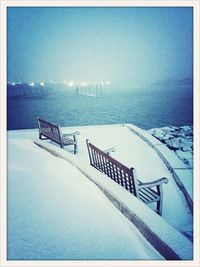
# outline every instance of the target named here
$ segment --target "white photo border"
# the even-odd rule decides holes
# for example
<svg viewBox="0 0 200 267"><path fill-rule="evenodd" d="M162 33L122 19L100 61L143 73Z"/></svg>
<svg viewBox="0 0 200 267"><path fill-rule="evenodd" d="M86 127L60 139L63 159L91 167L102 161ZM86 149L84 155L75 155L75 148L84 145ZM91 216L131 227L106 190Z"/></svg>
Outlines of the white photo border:
<svg viewBox="0 0 200 267"><path fill-rule="evenodd" d="M179 0L171 1L161 0L153 1L149 0L143 1L108 1L104 0L100 1L75 1L56 1L52 0L46 1L35 0L35 1L24 0L20 1L16 0L0 0L0 34L1 32L0 55L1 62L0 71L0 155L0 168L1 172L0 181L0 202L1 206L0 233L0 266L27 266L88 266L170 266L200 266L200 259L199 255L200 247L199 217L200 217L199 207L200 200L199 195L200 181L200 160L200 110L199 106L200 98L200 50L200 4L199 0L191 0L185 1ZM193 88L194 96L193 94L194 128L194 170L193 174L194 210L194 233L195 231L193 247L194 255L193 260L189 261L105 261L35 261L16 261L6 260L7 252L7 242L6 240L7 234L7 163L7 96L6 92L7 76L7 7L20 7L26 7L90 7L136 7L140 6L151 7L168 7L172 6L183 7L193 7Z"/></svg>

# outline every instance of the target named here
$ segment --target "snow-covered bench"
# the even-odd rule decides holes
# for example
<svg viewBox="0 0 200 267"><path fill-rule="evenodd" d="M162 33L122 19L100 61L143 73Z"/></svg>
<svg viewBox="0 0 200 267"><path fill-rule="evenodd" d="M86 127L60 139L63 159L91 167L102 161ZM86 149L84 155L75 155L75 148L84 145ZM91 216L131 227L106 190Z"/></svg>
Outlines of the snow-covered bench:
<svg viewBox="0 0 200 267"><path fill-rule="evenodd" d="M61 148L65 147L63 146L73 145L74 147L74 154L78 153L77 152L77 142L76 135L80 134L79 132L75 132L66 134L62 134L60 126L53 123L50 123L44 120L37 117L37 119L39 130L39 137L42 141L43 140L49 139L60 145ZM74 138L69 138L69 137L73 137Z"/></svg>
<svg viewBox="0 0 200 267"><path fill-rule="evenodd" d="M162 215L162 208L163 198L162 183L168 183L168 179L164 177L148 183L143 183L136 178L136 173L134 168L129 168L124 165L112 157L89 142L88 138L86 141L89 155L90 163L95 168L104 173L116 182L122 186L132 194L141 200L146 204L157 202L156 208L156 212L160 215Z"/></svg>

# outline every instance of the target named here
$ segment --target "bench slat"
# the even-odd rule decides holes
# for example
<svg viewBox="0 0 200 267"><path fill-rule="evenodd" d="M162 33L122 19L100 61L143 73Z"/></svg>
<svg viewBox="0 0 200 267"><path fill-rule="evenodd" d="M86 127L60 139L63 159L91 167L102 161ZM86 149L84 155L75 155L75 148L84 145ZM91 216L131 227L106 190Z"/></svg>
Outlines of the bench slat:
<svg viewBox="0 0 200 267"><path fill-rule="evenodd" d="M146 195L150 198L154 199L158 197L159 197L159 196L158 192L156 192L148 188L142 189L139 188L139 192L141 192Z"/></svg>
<svg viewBox="0 0 200 267"><path fill-rule="evenodd" d="M140 200L142 200L145 204L149 204L154 203L159 201L161 199L146 199L144 196L140 195Z"/></svg>
<svg viewBox="0 0 200 267"><path fill-rule="evenodd" d="M139 188L139 195L141 199L145 202L149 202L147 203L152 202L159 201L160 197L158 194L152 194L148 192L149 191L142 189L141 191Z"/></svg>
<svg viewBox="0 0 200 267"><path fill-rule="evenodd" d="M75 141L74 143L74 140L64 137L62 137L62 141L63 145L74 145Z"/></svg>

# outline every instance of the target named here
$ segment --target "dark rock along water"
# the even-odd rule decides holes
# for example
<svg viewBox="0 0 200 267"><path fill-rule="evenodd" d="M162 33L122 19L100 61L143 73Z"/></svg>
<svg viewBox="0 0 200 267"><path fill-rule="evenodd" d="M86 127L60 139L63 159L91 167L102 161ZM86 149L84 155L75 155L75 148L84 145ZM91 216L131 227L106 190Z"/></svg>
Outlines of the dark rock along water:
<svg viewBox="0 0 200 267"><path fill-rule="evenodd" d="M180 126L193 124L193 91L191 86L171 86L167 88L162 88L126 90L104 90L103 96L99 98L77 95L75 90L66 90L58 91L43 97L22 97L8 98L7 103L7 126L8 130L19 129L37 128L36 117L38 116L47 120L58 124L62 126L73 126L92 125L105 124L128 123L132 123L144 129L147 129L169 125Z"/></svg>

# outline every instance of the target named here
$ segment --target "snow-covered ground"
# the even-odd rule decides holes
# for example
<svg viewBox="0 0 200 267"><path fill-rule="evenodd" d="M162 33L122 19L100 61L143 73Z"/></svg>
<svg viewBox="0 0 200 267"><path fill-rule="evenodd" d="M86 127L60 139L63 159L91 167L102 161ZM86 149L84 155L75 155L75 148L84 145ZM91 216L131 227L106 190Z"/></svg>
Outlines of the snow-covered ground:
<svg viewBox="0 0 200 267"><path fill-rule="evenodd" d="M82 128L79 138L79 152L77 156L84 161L89 162L85 140L87 138L98 147L103 150L111 147L115 147L115 152L112 153L112 157L129 167L134 167L136 170L137 178L143 182L151 181L162 177L166 177L169 179L169 183L163 186L164 195L163 208L163 217L173 226L184 233L185 225L188 230L188 225L192 226L192 217L188 209L187 205L172 176L163 162L153 149L137 136L132 133L125 127L111 127L89 128Z"/></svg>
<svg viewBox="0 0 200 267"><path fill-rule="evenodd" d="M163 258L152 247L139 232L136 227L132 224L116 209L96 186L92 183L81 173L69 163L63 160L56 158L47 152L36 146L31 140L26 139L18 140L13 138L9 140L8 183L8 259L83 259L159 259Z"/></svg>
<svg viewBox="0 0 200 267"><path fill-rule="evenodd" d="M8 135L8 259L158 259L162 258L144 238L138 230L116 209L96 186L70 163L55 157L32 143L38 136L38 130L25 130L23 131L10 131ZM166 166L153 149L126 127L114 126L97 127L76 127L80 132L78 138L79 150L76 158L89 166L89 162L85 140L89 137L90 141L103 150L114 146L116 151L111 155L129 167L134 167L137 172L138 179L144 182L154 180L165 176L169 179L169 183L163 186L164 195L163 218L179 231L191 235L192 229L192 216L182 195ZM64 128L62 132L70 132L75 130Z"/></svg>

